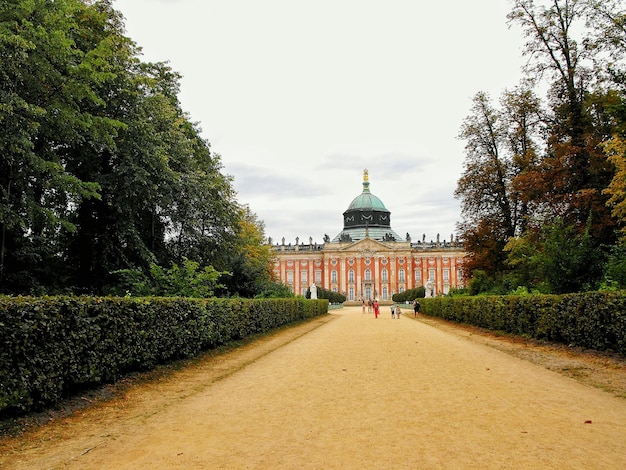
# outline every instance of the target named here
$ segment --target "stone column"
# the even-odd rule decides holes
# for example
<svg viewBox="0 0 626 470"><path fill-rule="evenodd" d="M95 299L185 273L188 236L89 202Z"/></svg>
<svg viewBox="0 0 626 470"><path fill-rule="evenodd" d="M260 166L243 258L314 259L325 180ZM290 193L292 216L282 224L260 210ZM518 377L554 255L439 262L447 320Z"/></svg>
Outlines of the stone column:
<svg viewBox="0 0 626 470"><path fill-rule="evenodd" d="M357 255L355 263L355 275L356 273L355 282L355 287L359 291L355 293L356 297L356 300L365 299L365 293L363 292L362 277L361 272L362 274L362 258Z"/></svg>
<svg viewBox="0 0 626 470"><path fill-rule="evenodd" d="M308 261L309 271L308 278L308 282L309 286L317 282L315 278L314 267L314 260L312 256Z"/></svg>
<svg viewBox="0 0 626 470"><path fill-rule="evenodd" d="M374 287L377 293L376 297L381 299L382 291L382 286L380 278L380 267L379 258L378 256L374 256L374 273L375 271L374 278Z"/></svg>
<svg viewBox="0 0 626 470"><path fill-rule="evenodd" d="M439 255L436 259L436 295L443 293L443 260L441 255Z"/></svg>
<svg viewBox="0 0 626 470"><path fill-rule="evenodd" d="M322 261L322 269L323 271L322 275L323 287L328 290L331 290L330 277L330 260L326 258L325 257Z"/></svg>
<svg viewBox="0 0 626 470"><path fill-rule="evenodd" d="M342 293L346 291L346 261L344 256L342 255L339 260L339 277L338 281L339 287L339 293L344 294Z"/></svg>
<svg viewBox="0 0 626 470"><path fill-rule="evenodd" d="M398 292L397 272L396 265L397 259L393 256L389 256L388 260L389 280L389 294L392 295Z"/></svg>
<svg viewBox="0 0 626 470"><path fill-rule="evenodd" d="M300 260L298 259L294 259L294 291L296 295L301 295L301 291L300 287L301 283L300 276Z"/></svg>
<svg viewBox="0 0 626 470"><path fill-rule="evenodd" d="M280 277L281 281L285 284L287 284L287 280L286 271L287 271L286 266L286 261L282 258L279 262Z"/></svg>

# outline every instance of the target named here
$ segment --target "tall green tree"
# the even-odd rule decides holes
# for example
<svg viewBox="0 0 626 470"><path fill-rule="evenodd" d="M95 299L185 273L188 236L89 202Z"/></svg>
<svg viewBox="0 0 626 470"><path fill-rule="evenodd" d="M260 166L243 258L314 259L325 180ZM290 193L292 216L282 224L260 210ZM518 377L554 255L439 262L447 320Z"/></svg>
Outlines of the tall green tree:
<svg viewBox="0 0 626 470"><path fill-rule="evenodd" d="M466 268L469 272L480 270L494 274L505 270L505 255L502 250L510 238L519 234L528 224L532 187L524 178L527 171L536 166L537 156L536 136L538 132L540 110L538 101L530 90L520 87L513 91L506 91L501 98L501 109L495 109L486 93L479 93L475 96L471 114L464 120L459 137L466 141L466 157L464 171L457 184L455 196L461 200L463 221L459 226L466 249L469 253Z"/></svg>
<svg viewBox="0 0 626 470"><path fill-rule="evenodd" d="M215 264L231 267L223 260L234 259L240 244L240 209L230 176L224 175L220 157L212 153L199 128L182 110L178 99L180 76L164 63L143 63L139 58L140 49L124 34L124 22L109 0L15 0L0 3L0 249L0 292L104 292L114 280L110 273L139 270L147 274L154 264L166 270L183 264L185 259L203 269Z"/></svg>
<svg viewBox="0 0 626 470"><path fill-rule="evenodd" d="M592 33L590 42L599 58L596 62L598 74L605 79L605 83L609 90L605 93L607 113L612 120L610 128L606 130L607 137L602 147L610 162L614 165L615 171L609 184L603 191L608 198L607 204L611 211L621 230L620 241L623 245L626 241L626 69L623 64L626 53L626 8L624 0L607 0L601 1L589 0L590 15L589 22L592 27ZM619 253L623 252L620 248L613 251Z"/></svg>
<svg viewBox="0 0 626 470"><path fill-rule="evenodd" d="M609 196L607 203L611 209L613 217L617 220L621 230L620 243L626 243L626 141L620 135L616 135L605 143L604 147L609 159L614 165L616 169L614 177L608 186L603 192Z"/></svg>
<svg viewBox="0 0 626 470"><path fill-rule="evenodd" d="M549 103L550 110L547 148L540 167L530 175L539 190L536 199L542 206L550 209L550 217L563 217L566 224L576 227L578 231L583 232L590 214L593 225L591 232L596 244L615 242L615 224L606 205L606 197L602 192L612 177L612 168L598 147L604 136L600 129L594 126L593 101L590 97L592 85L597 82L594 72L594 48L589 46L591 34L586 27L591 10L589 0L553 0L536 3L532 0L514 0L509 19L510 23L520 25L527 39L524 52L529 58L525 71L531 79L536 81L546 78L550 84Z"/></svg>
<svg viewBox="0 0 626 470"><path fill-rule="evenodd" d="M67 255L70 284L74 290L99 293L110 271L138 266L146 267L155 260L154 253L160 248L159 239L163 237L164 231L155 214L155 207L169 188L169 170L161 130L172 122L163 118L163 107L169 106L170 100L158 92L165 86L159 83L159 65L143 64L137 59L138 50L134 43L123 35L123 24L118 13L113 10L108 2L96 2L93 6L88 29L93 50L99 50L99 60L107 65L108 75L98 83L97 91L104 104L90 111L121 123L114 131L103 134L104 144L74 146L67 167L82 180L96 181L100 187L100 199L82 200L76 207L72 218L78 230L68 240Z"/></svg>
<svg viewBox="0 0 626 470"><path fill-rule="evenodd" d="M626 51L626 6L624 0L587 0L588 10L588 22L590 29L590 37L588 42L594 53L596 68L595 72L603 79L617 85L623 90L626 83L626 70L624 66L624 59Z"/></svg>
<svg viewBox="0 0 626 470"><path fill-rule="evenodd" d="M276 281L273 274L273 256L271 248L266 242L263 224L251 210L248 206L241 206L239 213L239 221L237 225L237 235L234 239L233 247L227 251L222 259L225 267L231 274L223 280L229 295L236 295L244 297L255 297L266 291L277 291Z"/></svg>
<svg viewBox="0 0 626 470"><path fill-rule="evenodd" d="M76 147L86 145L107 146L106 134L113 133L120 123L106 116L93 113L89 110L106 105L94 88L108 77L107 62L98 57L101 50L89 43L93 7L76 0L5 1L0 4L0 154L1 217L2 235L0 242L0 290L8 284L22 290L37 289L42 284L54 284L63 279L63 267L59 253L63 251L65 237L76 229L71 220L73 208L84 199L98 199L100 187L93 180L83 180L67 170L68 160Z"/></svg>
<svg viewBox="0 0 626 470"><path fill-rule="evenodd" d="M593 289L597 288L603 272L604 255L600 249L595 246L590 235L590 224L580 233L575 227L565 225L562 219L557 218L543 226L533 234L532 238L528 236L510 240L506 248L508 255L508 262L515 267L515 273L517 284L526 287L530 290L537 289L543 292L560 294Z"/></svg>
<svg viewBox="0 0 626 470"><path fill-rule="evenodd" d="M601 144L614 133L619 120L615 111L620 108L620 99L614 91L602 88L606 82L598 67L602 62L599 52L609 44L615 49L618 40L600 40L601 22L598 3L590 0L513 0L508 23L520 26L526 38L524 53L529 59L524 69L527 86L548 83L547 103L543 106L528 87L502 97L500 111L475 103L470 117L464 122L460 136L468 142L466 170L458 185L457 196L461 197L464 220L462 230L469 254L468 267L509 283L533 287L543 276L543 288L560 292L591 285L598 280L599 273L595 261L604 257L601 247L614 244L616 221L606 204L611 192L606 189L613 177L614 167L603 153ZM597 257L587 263L581 262L580 252ZM569 277L560 283L553 277L554 273ZM616 35L620 25L618 20L609 30ZM610 0L611 7L617 5L619 0ZM568 236L556 236L560 229ZM612 49L612 57L619 57L618 53ZM566 260L559 257L569 252ZM619 197L614 191L612 201Z"/></svg>

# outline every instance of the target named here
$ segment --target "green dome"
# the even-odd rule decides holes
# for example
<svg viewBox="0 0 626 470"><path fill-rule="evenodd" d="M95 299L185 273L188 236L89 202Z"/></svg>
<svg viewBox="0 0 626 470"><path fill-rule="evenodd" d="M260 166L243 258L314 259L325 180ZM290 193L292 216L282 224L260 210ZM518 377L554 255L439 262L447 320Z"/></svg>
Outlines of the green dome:
<svg viewBox="0 0 626 470"><path fill-rule="evenodd" d="M347 210L371 210L388 211L383 203L379 198L374 195L370 193L369 189L364 187L363 192L352 201Z"/></svg>
<svg viewBox="0 0 626 470"><path fill-rule="evenodd" d="M348 241L356 241L368 238L383 241L401 241L399 235L392 230L390 224L390 218L391 214L380 199L371 193L369 189L369 179L367 170L364 170L363 192L353 200L347 210L343 213L344 223L344 229L332 241L339 243Z"/></svg>

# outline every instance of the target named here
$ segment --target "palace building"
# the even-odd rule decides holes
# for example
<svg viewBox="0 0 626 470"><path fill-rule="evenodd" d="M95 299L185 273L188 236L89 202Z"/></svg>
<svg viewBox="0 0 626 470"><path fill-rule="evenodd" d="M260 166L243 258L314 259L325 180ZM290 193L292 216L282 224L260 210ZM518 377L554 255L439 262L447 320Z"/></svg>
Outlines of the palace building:
<svg viewBox="0 0 626 470"><path fill-rule="evenodd" d="M314 243L311 237L308 244L300 243L297 237L294 245L285 243L272 245L275 256L274 273L280 281L292 287L294 294L305 295L312 284L326 289L344 294L348 302L377 299L382 302L390 301L393 294L422 286L426 288L426 297L447 293L451 288L463 286L462 264L465 253L462 246L451 237L450 241L441 241L438 234L436 241L426 242L425 235L421 241L413 242L408 233L403 240L391 227L391 214L380 199L370 192L368 172L364 170L362 193L353 200L343 214L344 227L332 240L326 235L322 244Z"/></svg>

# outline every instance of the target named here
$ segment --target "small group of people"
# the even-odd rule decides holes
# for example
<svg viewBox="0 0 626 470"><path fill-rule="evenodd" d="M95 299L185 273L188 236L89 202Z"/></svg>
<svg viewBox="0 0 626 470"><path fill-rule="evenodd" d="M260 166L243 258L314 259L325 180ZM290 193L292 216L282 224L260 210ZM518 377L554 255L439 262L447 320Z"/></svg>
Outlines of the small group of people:
<svg viewBox="0 0 626 470"><path fill-rule="evenodd" d="M375 317L376 319L380 313L380 306L377 299L373 300L369 300L366 302L363 298L362 303L362 313L365 313L366 306L367 308L367 313L372 313L373 310Z"/></svg>
<svg viewBox="0 0 626 470"><path fill-rule="evenodd" d="M391 305L391 316L393 320L395 318L400 319L401 314L401 310L399 305Z"/></svg>
<svg viewBox="0 0 626 470"><path fill-rule="evenodd" d="M365 301L363 298L362 303L362 313L365 313L367 307L367 313L372 313L373 310L376 319L380 314L380 305L377 299ZM401 315L401 309L399 305L391 305L391 313L392 319L395 318L399 319Z"/></svg>

